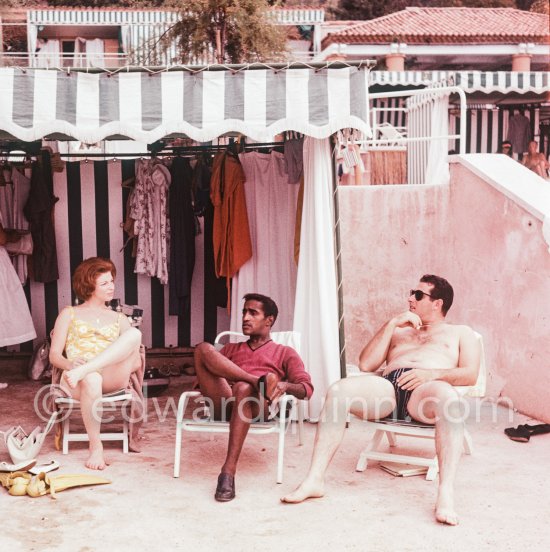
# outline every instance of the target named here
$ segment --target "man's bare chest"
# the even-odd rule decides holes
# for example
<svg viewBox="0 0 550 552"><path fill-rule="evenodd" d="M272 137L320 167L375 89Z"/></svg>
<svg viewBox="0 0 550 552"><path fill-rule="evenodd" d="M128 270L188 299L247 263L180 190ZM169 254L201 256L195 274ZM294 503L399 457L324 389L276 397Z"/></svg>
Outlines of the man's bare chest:
<svg viewBox="0 0 550 552"><path fill-rule="evenodd" d="M419 329L407 329L395 334L392 343L392 348L397 349L419 349L428 348L437 350L443 353L453 353L458 351L459 340L455 332L447 330L433 330L428 327L422 327Z"/></svg>

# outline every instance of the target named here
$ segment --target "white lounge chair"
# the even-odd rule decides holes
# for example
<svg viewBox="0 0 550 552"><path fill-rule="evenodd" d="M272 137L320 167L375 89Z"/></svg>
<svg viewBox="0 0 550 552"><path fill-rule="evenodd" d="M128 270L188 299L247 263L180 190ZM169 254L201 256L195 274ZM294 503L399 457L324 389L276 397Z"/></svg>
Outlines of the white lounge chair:
<svg viewBox="0 0 550 552"><path fill-rule="evenodd" d="M278 434L277 484L283 482L283 467L285 436L295 414L297 418L299 444L302 445L303 423L303 413L302 402L290 395L284 395L279 402L280 409L278 418L265 422L252 423L248 433L255 435ZM174 462L174 478L179 477L180 472L182 437L183 431L213 433L229 433L229 422L216 421L211 419L183 418L188 404L191 399L197 400L202 394L198 391L188 391L181 394L178 405ZM300 334L296 332L272 332L271 337L274 342L290 346L300 353ZM220 344L220 340L225 336L232 336L242 340L248 339L242 334L237 332L227 332L219 333L215 340L215 344ZM287 404L291 405L288 411Z"/></svg>
<svg viewBox="0 0 550 552"><path fill-rule="evenodd" d="M435 427L431 425L426 425L416 422L381 420L377 421L363 421L367 428L375 430L374 436L367 446L360 454L355 471L363 471L367 469L369 460L401 463L427 467L426 480L434 480L439 471L437 456L425 457L397 454L379 449L385 434L392 449L396 446L396 435L424 438L435 440ZM461 396L481 397L485 396L486 380L486 368L482 337L476 332L481 346L480 367L477 381L474 386L454 386ZM473 450L472 437L465 426L463 447L466 454L472 454Z"/></svg>

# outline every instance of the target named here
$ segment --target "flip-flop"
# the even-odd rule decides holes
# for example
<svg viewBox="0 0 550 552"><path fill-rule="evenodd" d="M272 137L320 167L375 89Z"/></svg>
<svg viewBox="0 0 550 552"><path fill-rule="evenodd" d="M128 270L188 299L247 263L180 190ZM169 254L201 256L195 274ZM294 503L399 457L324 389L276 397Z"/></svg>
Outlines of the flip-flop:
<svg viewBox="0 0 550 552"><path fill-rule="evenodd" d="M520 425L516 428L505 428L504 433L512 440L518 442L529 442L531 434L525 425Z"/></svg>
<svg viewBox="0 0 550 552"><path fill-rule="evenodd" d="M531 435L538 435L550 433L550 424L536 424L538 425L531 426L527 426Z"/></svg>
<svg viewBox="0 0 550 552"><path fill-rule="evenodd" d="M37 465L28 470L30 474L37 475L40 473L47 473L55 470L59 468L61 464L55 460L48 462L50 463Z"/></svg>
<svg viewBox="0 0 550 552"><path fill-rule="evenodd" d="M506 428L504 431L507 436L512 440L519 442L529 442L531 436L543 434L550 433L550 424L542 424L532 425L525 424L517 426L516 428Z"/></svg>
<svg viewBox="0 0 550 552"><path fill-rule="evenodd" d="M10 464L6 462L0 462L0 472L14 472L23 471L21 472L27 471L35 465L37 461L35 458L31 460L27 460L20 462L16 464Z"/></svg>

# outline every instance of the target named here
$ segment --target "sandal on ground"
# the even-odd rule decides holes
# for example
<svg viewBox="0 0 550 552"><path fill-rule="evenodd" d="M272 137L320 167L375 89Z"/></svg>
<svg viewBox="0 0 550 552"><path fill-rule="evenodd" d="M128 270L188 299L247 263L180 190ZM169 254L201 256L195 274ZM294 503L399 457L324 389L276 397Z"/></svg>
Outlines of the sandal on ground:
<svg viewBox="0 0 550 552"><path fill-rule="evenodd" d="M43 473L48 473L57 469L61 466L56 460L53 460L48 463L36 465L30 469L28 469L29 473L34 474L32 475L37 475L42 472Z"/></svg>
<svg viewBox="0 0 550 552"><path fill-rule="evenodd" d="M0 462L0 472L8 472L29 471L37 463L36 459L32 459L30 460L26 460L15 464L11 464L6 462Z"/></svg>
<svg viewBox="0 0 550 552"><path fill-rule="evenodd" d="M550 433L550 424L544 424L532 425L524 424L518 426L515 428L506 428L504 431L507 436L512 440L519 442L529 442L531 435L538 435L548 433Z"/></svg>

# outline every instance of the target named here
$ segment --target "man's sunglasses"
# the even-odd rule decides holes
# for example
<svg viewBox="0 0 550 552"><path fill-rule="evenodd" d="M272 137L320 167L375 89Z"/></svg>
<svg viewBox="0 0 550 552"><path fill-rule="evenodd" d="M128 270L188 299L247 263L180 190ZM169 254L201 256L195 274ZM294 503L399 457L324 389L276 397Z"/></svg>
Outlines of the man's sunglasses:
<svg viewBox="0 0 550 552"><path fill-rule="evenodd" d="M433 296L421 290L417 290L411 289L410 292L410 296L412 296L414 295L416 301L420 301L422 300L424 296L432 297Z"/></svg>

